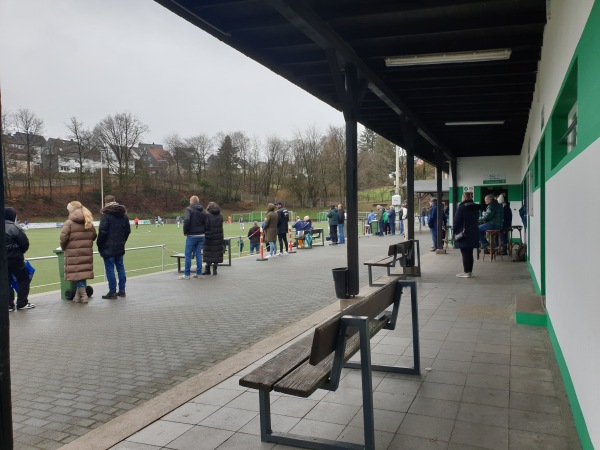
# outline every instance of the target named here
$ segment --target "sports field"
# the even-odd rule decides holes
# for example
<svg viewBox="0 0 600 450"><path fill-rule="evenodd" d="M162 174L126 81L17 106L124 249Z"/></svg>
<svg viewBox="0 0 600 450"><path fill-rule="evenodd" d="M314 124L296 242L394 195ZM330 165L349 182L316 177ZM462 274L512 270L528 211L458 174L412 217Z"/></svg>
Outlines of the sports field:
<svg viewBox="0 0 600 450"><path fill-rule="evenodd" d="M169 256L176 253L183 253L185 244L182 227L178 229L176 224L168 224L157 228L155 225L140 225L137 230L132 224L132 232L126 245L127 249L151 246L159 246L155 248L128 250L125 256L125 266L128 277L161 271L164 259L164 270L176 269L176 259ZM58 262L56 258L38 260L32 260L31 263L36 270L31 286L31 294L59 290L60 283ZM59 247L60 228L53 229L30 229L26 232L30 242L30 248L26 255L27 260L37 257L56 256L53 250ZM238 223L229 224L225 223L224 228L225 237L232 238L232 258L240 257L239 246L239 236L243 237L244 246L242 256L249 255L249 246L247 233L252 224L245 223L245 230L241 230ZM94 266L95 280L89 280L88 284L105 282L103 261L99 254L94 254ZM95 243L94 250L98 251ZM164 258L163 253L162 245L164 245Z"/></svg>

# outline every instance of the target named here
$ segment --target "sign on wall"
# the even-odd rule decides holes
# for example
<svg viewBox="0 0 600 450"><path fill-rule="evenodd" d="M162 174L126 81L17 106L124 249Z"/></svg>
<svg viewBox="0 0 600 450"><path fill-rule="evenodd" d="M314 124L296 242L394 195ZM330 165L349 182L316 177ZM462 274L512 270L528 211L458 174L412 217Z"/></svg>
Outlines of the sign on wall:
<svg viewBox="0 0 600 450"><path fill-rule="evenodd" d="M495 184L506 184L506 173L500 172L490 172L490 173L484 176L483 183L484 185Z"/></svg>

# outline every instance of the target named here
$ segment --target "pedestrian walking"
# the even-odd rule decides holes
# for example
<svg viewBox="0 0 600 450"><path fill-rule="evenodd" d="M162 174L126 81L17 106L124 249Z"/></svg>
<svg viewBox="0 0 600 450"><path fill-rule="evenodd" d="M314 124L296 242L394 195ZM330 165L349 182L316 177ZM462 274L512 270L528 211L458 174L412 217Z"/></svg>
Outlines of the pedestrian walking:
<svg viewBox="0 0 600 450"><path fill-rule="evenodd" d="M190 280L191 264L194 253L196 258L196 271L193 278L200 278L202 271L202 255L208 221L208 218L200 202L198 197L194 195L190 197L189 204L185 211L183 223L183 233L186 239L184 254L185 255L184 274L179 276L178 279L183 280Z"/></svg>
<svg viewBox="0 0 600 450"><path fill-rule="evenodd" d="M24 231L16 225L17 215L16 210L11 207L4 207L5 229L5 240L8 278L10 279L13 274L16 279L18 287L16 307L17 310L24 310L36 308L34 304L29 303L28 298L30 286L29 272L25 264L24 254L29 250L29 241ZM13 289L9 286L8 308L9 312L15 312L15 298Z"/></svg>
<svg viewBox="0 0 600 450"><path fill-rule="evenodd" d="M214 202L210 202L207 207L207 220L208 226L206 230L203 253L205 266L205 270L202 274L207 275L211 275L211 264L212 266L212 274L216 276L218 263L222 263L224 250L223 243L224 239L223 222L224 220L219 205Z"/></svg>
<svg viewBox="0 0 600 450"><path fill-rule="evenodd" d="M126 297L126 274L124 264L125 245L131 232L129 220L127 216L125 206L117 203L113 195L107 195L105 198L105 206L102 211L98 234L97 243L98 251L104 260L105 272L109 287L109 292L101 297L104 299L116 299L119 297ZM115 274L116 269L118 280L118 286Z"/></svg>
<svg viewBox="0 0 600 450"><path fill-rule="evenodd" d="M76 282L77 289L74 297L72 301L76 303L88 303L88 295L86 290L87 280L94 278L93 265L93 243L97 237L97 233L93 223L93 217L90 211L78 201L72 201L67 205L68 215L68 219L64 224L60 234L60 246L64 253L64 280Z"/></svg>

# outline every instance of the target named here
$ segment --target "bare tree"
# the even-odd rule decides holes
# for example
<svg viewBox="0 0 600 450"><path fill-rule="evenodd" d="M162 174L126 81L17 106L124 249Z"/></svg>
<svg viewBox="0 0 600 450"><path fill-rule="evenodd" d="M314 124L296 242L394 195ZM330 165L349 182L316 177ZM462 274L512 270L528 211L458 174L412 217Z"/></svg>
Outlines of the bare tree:
<svg viewBox="0 0 600 450"><path fill-rule="evenodd" d="M241 175L241 183L244 187L246 184L246 180L248 168L247 160L249 155L250 150L251 140L243 131L237 131L230 134L232 141L232 145L236 148L237 152L238 164L240 165Z"/></svg>
<svg viewBox="0 0 600 450"><path fill-rule="evenodd" d="M333 184L333 191L330 192L336 194L339 202L345 203L346 165L345 128L330 126L325 137L323 152L325 164L322 165L324 175L323 180L328 193L331 189Z"/></svg>
<svg viewBox="0 0 600 450"><path fill-rule="evenodd" d="M45 140L41 135L44 130L44 121L29 109L23 108L18 110L13 116L14 127L16 131L15 138L24 146L27 166L26 181L26 196L31 196L32 173L31 166L34 159L36 150L45 144Z"/></svg>
<svg viewBox="0 0 600 450"><path fill-rule="evenodd" d="M110 158L108 158L108 164L110 169L118 174L120 188L127 191L130 180L130 173L135 171L133 169L136 157L134 153L133 149L141 140L144 134L150 129L135 116L128 112L105 117L94 129L94 134L97 140L110 151Z"/></svg>
<svg viewBox="0 0 600 450"><path fill-rule="evenodd" d="M267 140L265 148L266 160L262 165L261 176L261 196L270 197L272 188L274 191L274 196L276 196L282 182L281 166L286 152L286 145L284 141L275 136L270 136Z"/></svg>
<svg viewBox="0 0 600 450"><path fill-rule="evenodd" d="M303 132L298 132L296 137L292 144L293 148L295 162L305 180L306 198L312 208L316 205L319 194L318 189L319 181L319 161L321 156L323 137L315 127L310 127Z"/></svg>
<svg viewBox="0 0 600 450"><path fill-rule="evenodd" d="M192 165L192 169L196 176L196 180L199 185L202 185L202 180L206 176L202 174L206 171L206 166L208 158L213 150L213 140L204 134L199 134L185 139L185 146L193 149Z"/></svg>
<svg viewBox="0 0 600 450"><path fill-rule="evenodd" d="M171 155L178 186L178 190L181 191L182 176L184 172L190 172L192 169L195 153L195 149L187 146L185 140L181 139L177 133L173 133L165 138L165 143Z"/></svg>
<svg viewBox="0 0 600 450"><path fill-rule="evenodd" d="M69 132L68 138L72 140L74 144L69 156L73 157L77 162L79 167L78 171L79 175L79 193L80 199L83 194L85 174L84 171L84 161L89 158L94 150L93 140L93 134L91 130L84 127L83 123L78 121L74 115L67 124L65 124Z"/></svg>
<svg viewBox="0 0 600 450"><path fill-rule="evenodd" d="M11 191L10 182L8 176L8 166L7 153L8 147L7 142L7 138L9 131L9 118L8 113L2 112L0 119L0 134L2 150L2 159L3 167L4 191L7 196L11 198Z"/></svg>

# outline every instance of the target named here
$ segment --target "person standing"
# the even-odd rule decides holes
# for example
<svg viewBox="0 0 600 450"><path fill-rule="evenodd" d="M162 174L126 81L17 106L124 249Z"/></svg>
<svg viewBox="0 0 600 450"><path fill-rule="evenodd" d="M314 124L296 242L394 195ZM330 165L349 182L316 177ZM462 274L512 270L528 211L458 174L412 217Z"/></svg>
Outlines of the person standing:
<svg viewBox="0 0 600 450"><path fill-rule="evenodd" d="M330 241L331 239L330 245L338 245L338 237L337 233L339 222L339 213L335 205L331 205L330 210L327 215L329 220L330 236Z"/></svg>
<svg viewBox="0 0 600 450"><path fill-rule="evenodd" d="M405 231L406 231L408 227L408 223L406 222L408 218L408 216L407 203L403 204L399 212L400 219L399 222L400 235L405 236Z"/></svg>
<svg viewBox="0 0 600 450"><path fill-rule="evenodd" d="M239 221L240 228L241 230L245 230L245 225L243 215L241 215Z"/></svg>
<svg viewBox="0 0 600 450"><path fill-rule="evenodd" d="M105 205L101 212L102 213L99 228L97 242L98 251L104 260L105 272L109 287L109 292L101 297L104 299L115 299L118 297L126 297L126 276L124 264L125 244L126 243L131 231L130 225L125 206L117 203L113 195L107 195L105 198ZM118 279L118 292L117 289L117 279L115 275L116 268Z"/></svg>
<svg viewBox="0 0 600 450"><path fill-rule="evenodd" d="M345 211L342 204L339 204L338 207L339 218L338 221L338 243L340 244L344 244L345 242L344 223L345 225Z"/></svg>
<svg viewBox="0 0 600 450"><path fill-rule="evenodd" d="M378 230L377 235L379 236L383 236L384 234L384 210L382 206L381 205L377 205L377 213L376 217L378 224Z"/></svg>
<svg viewBox="0 0 600 450"><path fill-rule="evenodd" d="M86 290L87 280L94 278L93 265L93 243L97 237L96 229L93 224L93 218L91 212L78 201L72 201L66 206L69 213L67 221L64 224L60 234L60 246L64 253L64 279L68 281L72 281L76 282L77 289L74 297L72 301L76 303L88 303L88 295Z"/></svg>
<svg viewBox="0 0 600 450"><path fill-rule="evenodd" d="M367 216L367 225L368 229L367 230L368 234L372 234L372 224L375 220L376 222L376 214L375 214L372 209L369 214Z"/></svg>
<svg viewBox="0 0 600 450"><path fill-rule="evenodd" d="M462 197L462 201L457 208L453 223L453 229L455 234L454 247L460 249L461 253L464 272L455 276L462 278L468 278L472 277L474 261L473 250L479 246L478 232L479 205L473 202L471 192L465 192ZM456 241L456 235L463 232L463 239Z"/></svg>
<svg viewBox="0 0 600 450"><path fill-rule="evenodd" d="M29 272L25 264L24 254L29 250L29 241L26 235L22 229L15 224L17 215L15 208L9 207L4 207L5 229L5 238L8 278L10 279L12 274L16 278L18 287L16 309L21 310L31 309L36 308L34 304L29 303L28 298L30 287ZM10 312L15 312L15 301L13 289L9 286L8 308Z"/></svg>
<svg viewBox="0 0 600 450"><path fill-rule="evenodd" d="M277 208L277 235L279 243L280 249L279 255L288 255L288 244L287 237L289 230L288 226L289 220L289 213L287 209L283 206L282 202L276 202L275 205Z"/></svg>
<svg viewBox="0 0 600 450"><path fill-rule="evenodd" d="M139 218L137 217L135 217L134 220L135 228L138 229L139 222Z"/></svg>
<svg viewBox="0 0 600 450"><path fill-rule="evenodd" d="M249 239L250 245L250 255L256 253L258 254L260 250L260 228L255 220L253 226L249 230L247 235Z"/></svg>
<svg viewBox="0 0 600 450"><path fill-rule="evenodd" d="M203 275L211 275L211 264L213 268L212 274L216 276L217 274L217 264L223 262L223 254L224 250L223 245L224 238L223 223L224 220L220 208L218 204L214 202L210 202L207 207L207 226L203 252L204 254L205 269Z"/></svg>
<svg viewBox="0 0 600 450"><path fill-rule="evenodd" d="M390 206L388 213L388 220L390 232L391 235L395 235L395 229L396 213L395 208L394 206Z"/></svg>
<svg viewBox="0 0 600 450"><path fill-rule="evenodd" d="M503 255L508 255L508 242L509 230L512 225L512 211L510 207L510 204L503 194L498 195L498 203L502 206L503 216L503 223L501 232L500 237L500 242L501 250Z"/></svg>
<svg viewBox="0 0 600 450"><path fill-rule="evenodd" d="M179 230L181 223L182 219L181 218L179 215L176 218L177 227Z"/></svg>
<svg viewBox="0 0 600 450"><path fill-rule="evenodd" d="M435 251L438 247L437 232L437 221L438 207L436 198L432 198L430 203L430 207L428 219L428 224L431 233L433 244L431 251ZM443 210L439 211L442 215L442 222L445 226L446 218L444 214Z"/></svg>
<svg viewBox="0 0 600 450"><path fill-rule="evenodd" d="M189 204L184 213L183 228L183 233L186 239L184 254L185 255L184 274L176 278L184 281L190 279L192 256L195 252L196 260L196 272L193 278L200 278L202 270L202 252L204 244L207 224L208 220L202 206L199 202L199 198L195 195L190 197Z"/></svg>
<svg viewBox="0 0 600 450"><path fill-rule="evenodd" d="M269 245L269 254L266 258L273 258L277 256L277 252L276 245L277 235L278 215L275 209L275 205L272 203L268 203L268 208L263 227L265 241L267 241Z"/></svg>

